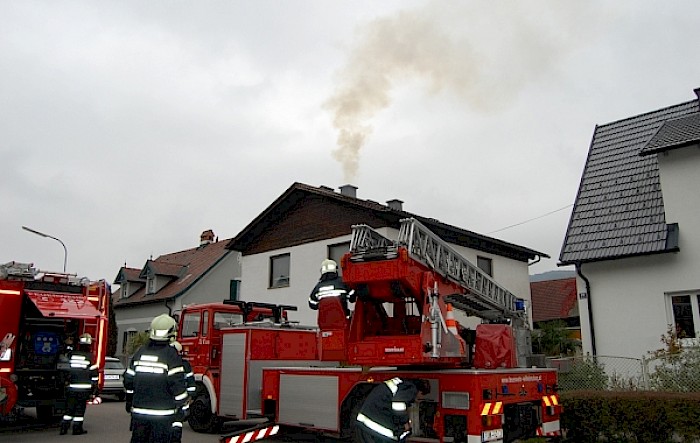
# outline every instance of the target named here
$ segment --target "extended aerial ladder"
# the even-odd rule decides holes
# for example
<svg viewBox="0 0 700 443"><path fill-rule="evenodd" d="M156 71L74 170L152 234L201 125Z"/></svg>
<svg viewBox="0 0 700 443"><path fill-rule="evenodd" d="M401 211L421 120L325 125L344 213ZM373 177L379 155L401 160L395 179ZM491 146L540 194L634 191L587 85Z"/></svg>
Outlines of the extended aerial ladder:
<svg viewBox="0 0 700 443"><path fill-rule="evenodd" d="M515 331L527 331L527 321L524 311L518 309L521 302L513 293L499 285L482 270L470 262L447 243L414 218L402 219L397 240L391 240L367 225L353 225L350 252L342 259L343 279L357 294L357 302L350 326L348 341L348 359L351 364L372 365L381 363L403 365L427 364L436 365L462 365L474 340L474 331L449 329L445 318L452 307L486 322L512 325ZM529 339L518 339L528 347Z"/></svg>

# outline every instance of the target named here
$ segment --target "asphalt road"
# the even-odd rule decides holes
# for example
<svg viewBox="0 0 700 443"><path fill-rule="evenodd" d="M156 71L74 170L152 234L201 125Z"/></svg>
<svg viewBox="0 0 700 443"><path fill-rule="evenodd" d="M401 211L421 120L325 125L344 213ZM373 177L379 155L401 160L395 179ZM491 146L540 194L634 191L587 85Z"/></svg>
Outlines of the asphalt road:
<svg viewBox="0 0 700 443"><path fill-rule="evenodd" d="M98 405L88 405L85 417L84 429L88 430L88 434L77 436L67 435L59 436L59 423L49 424L40 424L36 421L34 409L26 409L22 420L15 424L0 424L0 442L15 443L50 443L54 442L69 443L91 442L112 443L124 443L130 441L131 435L129 428L130 416L124 411L124 402L106 395L102 404ZM186 423L183 427L183 443L218 443L220 434L201 434L193 431ZM265 440L271 442L288 442L292 441L313 442L337 442L338 440L327 438L317 438L314 434L301 433L274 440ZM231 423L225 425L223 432L229 432L236 429L236 425Z"/></svg>

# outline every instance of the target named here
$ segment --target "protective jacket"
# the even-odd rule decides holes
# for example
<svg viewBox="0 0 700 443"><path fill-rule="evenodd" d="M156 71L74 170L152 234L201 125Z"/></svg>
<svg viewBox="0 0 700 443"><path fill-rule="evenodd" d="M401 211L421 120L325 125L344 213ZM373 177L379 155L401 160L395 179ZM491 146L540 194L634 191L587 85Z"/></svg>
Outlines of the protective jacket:
<svg viewBox="0 0 700 443"><path fill-rule="evenodd" d="M185 381L183 361L175 349L166 342L151 340L136 352L124 375L124 386L127 393L127 402L131 403L133 415L143 418L154 417L174 417L181 409L188 397Z"/></svg>
<svg viewBox="0 0 700 443"><path fill-rule="evenodd" d="M374 435L373 441L402 441L410 434L405 425L409 423L408 406L415 401L418 391L415 385L409 382L405 382L397 377L388 380L374 388L367 397L357 416L357 421Z"/></svg>
<svg viewBox="0 0 700 443"><path fill-rule="evenodd" d="M92 363L92 353L85 351L75 350L70 353L68 364L70 365L68 371L69 377L69 390L82 391L95 394L97 393L98 379L98 366Z"/></svg>
<svg viewBox="0 0 700 443"><path fill-rule="evenodd" d="M327 272L322 275L319 281L311 292L308 302L310 308L314 310L318 310L320 299L327 297L337 297L340 299L347 316L349 314L348 303L348 297L352 303L354 300L347 286L336 272Z"/></svg>

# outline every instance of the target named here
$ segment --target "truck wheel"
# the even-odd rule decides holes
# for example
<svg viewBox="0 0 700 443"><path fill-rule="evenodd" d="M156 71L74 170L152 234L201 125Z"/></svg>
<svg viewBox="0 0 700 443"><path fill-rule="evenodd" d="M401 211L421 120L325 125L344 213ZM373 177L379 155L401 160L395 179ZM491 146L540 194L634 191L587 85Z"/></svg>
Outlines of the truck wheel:
<svg viewBox="0 0 700 443"><path fill-rule="evenodd" d="M119 401L124 401L126 396L126 393L122 392L117 394L117 397Z"/></svg>
<svg viewBox="0 0 700 443"><path fill-rule="evenodd" d="M190 413L188 419L188 423L195 432L204 433L214 433L219 432L222 422L220 418L211 412L211 402L208 394L200 392L195 398L190 406Z"/></svg>

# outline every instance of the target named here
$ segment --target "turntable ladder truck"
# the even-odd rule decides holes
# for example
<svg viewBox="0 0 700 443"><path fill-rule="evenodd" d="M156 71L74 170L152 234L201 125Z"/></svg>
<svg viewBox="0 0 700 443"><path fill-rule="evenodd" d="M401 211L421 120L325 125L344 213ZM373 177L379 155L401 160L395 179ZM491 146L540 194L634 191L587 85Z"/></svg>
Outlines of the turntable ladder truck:
<svg viewBox="0 0 700 443"><path fill-rule="evenodd" d="M337 298L321 299L318 315L318 362L339 362L335 366L281 367L262 368L262 413L271 421L257 427L222 436L222 443L236 443L266 438L289 429L303 429L346 439L353 435L358 411L367 395L376 385L394 377L429 380L432 391L409 408L414 430L408 440L444 442L512 442L518 439L541 436L557 439L560 435L556 369L527 367L526 350L517 351L517 338L528 327L520 300L459 254L448 244L416 219L402 219L397 241L391 240L367 225L353 225L350 250L341 261L343 279L357 298L349 320ZM483 320L473 331L454 320L454 308Z"/></svg>

